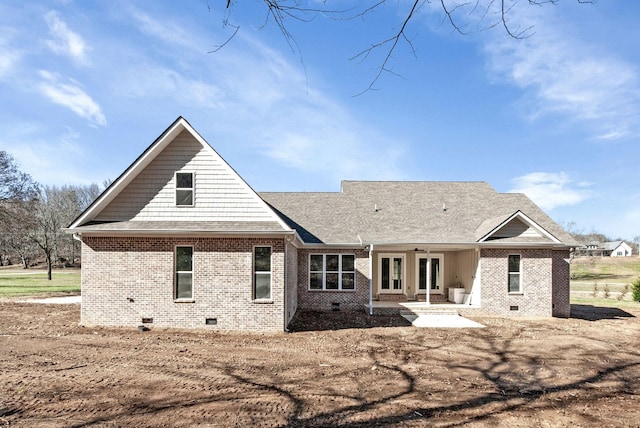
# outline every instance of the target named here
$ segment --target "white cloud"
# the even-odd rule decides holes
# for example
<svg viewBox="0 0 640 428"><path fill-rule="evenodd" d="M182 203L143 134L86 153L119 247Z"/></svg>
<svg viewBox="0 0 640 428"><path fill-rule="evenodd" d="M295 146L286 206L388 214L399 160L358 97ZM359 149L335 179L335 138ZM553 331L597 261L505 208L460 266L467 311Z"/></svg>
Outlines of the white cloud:
<svg viewBox="0 0 640 428"><path fill-rule="evenodd" d="M574 186L567 173L561 172L557 173L539 172L534 172L511 179L514 187L508 192L513 193L524 193L544 210L550 210L557 207L577 204L586 200L591 196L591 191L587 189L589 183L579 183Z"/></svg>
<svg viewBox="0 0 640 428"><path fill-rule="evenodd" d="M4 37L0 34L0 80L1 80L11 75L14 70L16 69L17 65L21 58L22 54L20 50L16 49L11 46L11 42L9 37ZM0 28L1 31L5 29Z"/></svg>
<svg viewBox="0 0 640 428"><path fill-rule="evenodd" d="M190 28L181 23L171 20L162 20L156 19L148 14L132 6L128 6L131 16L135 19L138 24L137 28L146 34L167 44L182 47L190 50L202 45L194 44L194 35ZM201 52L205 51L203 48Z"/></svg>
<svg viewBox="0 0 640 428"><path fill-rule="evenodd" d="M33 179L42 184L89 184L102 181L101 174L101 168L94 168L90 171L82 171L83 167L87 162L86 144L82 144L80 135L71 128L66 128L62 134L51 133L40 121L36 122L19 121L15 123L13 127L7 128L0 137L0 149L8 151L17 160L20 170L30 174ZM69 159L75 159L71 163ZM59 167L64 164L64 168Z"/></svg>
<svg viewBox="0 0 640 428"><path fill-rule="evenodd" d="M50 11L45 16L45 20L49 29L49 33L53 38L46 41L47 46L56 54L69 57L78 64L84 64L88 63L87 46L85 42L81 36L68 28L67 24L62 20L56 11Z"/></svg>
<svg viewBox="0 0 640 428"><path fill-rule="evenodd" d="M188 108L199 107L200 111L196 114L209 118L213 135L224 144L231 142L245 146L252 156L259 155L273 159L278 165L329 179L360 178L399 178L404 176L399 159L402 154L402 141L388 139L371 125L358 122L341 103L320 91L310 87L302 65L297 65L262 41L252 37L250 33L241 32L221 52L206 54L206 48L217 35L205 37L194 28L185 33L172 19L159 20L147 13L142 13L130 7L131 14L139 25L137 29L153 39L153 44L158 50L158 56L140 54L141 60L123 63L116 90L125 96L140 99L166 99ZM179 62L161 62L163 51L175 50L177 45L180 50ZM314 83L321 84L319 77L314 77ZM136 52L130 52L131 58L137 58ZM382 164L387 165L382 171L378 166ZM204 127L200 132L209 133Z"/></svg>
<svg viewBox="0 0 640 428"><path fill-rule="evenodd" d="M67 83L61 82L60 76L56 74L42 70L39 73L43 80L39 83L38 87L39 91L51 101L55 103L66 107L70 109L79 116L90 121L95 125L106 126L107 122L105 117L99 105L82 89L80 84L74 81L70 81Z"/></svg>
<svg viewBox="0 0 640 428"><path fill-rule="evenodd" d="M348 178L400 179L405 177L399 158L404 154L402 141L392 140L373 125L359 122L342 104L321 91L309 87L302 67L295 67L280 54L256 40L246 39L251 51L243 50L244 55L233 59L232 69L237 71L226 74L223 80L228 96L223 114L234 123L243 123L238 138L254 141L262 153L284 165L301 171L314 173L337 180Z"/></svg>
<svg viewBox="0 0 640 428"><path fill-rule="evenodd" d="M2 79L6 76L8 76L13 69L19 58L18 52L7 50L6 51L0 40L0 79Z"/></svg>
<svg viewBox="0 0 640 428"><path fill-rule="evenodd" d="M185 106L207 108L220 107L224 94L216 84L204 81L197 77L191 77L180 72L158 63L146 63L142 64L134 64L127 67L122 67L122 75L115 85L122 97L144 99L171 98L176 102Z"/></svg>
<svg viewBox="0 0 640 428"><path fill-rule="evenodd" d="M572 31L573 27L556 16L557 8L548 6L542 7L531 7L526 5L509 14L512 27L526 28L533 25L536 32L529 37L518 41L499 32L489 32L493 36L487 37L485 47L490 56L492 71L496 71L509 82L527 91L525 100L533 111L532 116L557 113L566 114L575 121L587 123L594 139L610 140L622 138L639 132L637 124L640 119L640 83L637 70L632 64L607 51L606 47L584 41Z"/></svg>

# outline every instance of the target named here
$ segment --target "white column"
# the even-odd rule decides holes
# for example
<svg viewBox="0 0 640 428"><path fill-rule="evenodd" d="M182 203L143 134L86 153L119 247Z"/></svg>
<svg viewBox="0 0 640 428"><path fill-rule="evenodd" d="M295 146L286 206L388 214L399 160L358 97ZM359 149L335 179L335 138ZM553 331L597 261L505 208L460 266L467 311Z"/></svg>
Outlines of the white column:
<svg viewBox="0 0 640 428"><path fill-rule="evenodd" d="M373 257L372 259L373 251L373 244L371 244L369 248L369 315L373 315L372 302L372 289L373 283L372 285L373 271Z"/></svg>
<svg viewBox="0 0 640 428"><path fill-rule="evenodd" d="M426 306L430 305L430 285L431 273L430 252L428 247L427 250L427 260L426 281L425 287L426 295Z"/></svg>

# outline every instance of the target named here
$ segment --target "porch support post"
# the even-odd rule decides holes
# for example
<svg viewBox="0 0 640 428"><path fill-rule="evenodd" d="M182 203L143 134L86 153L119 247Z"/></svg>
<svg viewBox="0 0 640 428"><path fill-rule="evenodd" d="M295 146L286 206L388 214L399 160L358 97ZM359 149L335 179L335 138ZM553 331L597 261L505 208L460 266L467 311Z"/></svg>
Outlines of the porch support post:
<svg viewBox="0 0 640 428"><path fill-rule="evenodd" d="M372 292L373 264L373 244L370 244L369 249L369 315L373 315L372 300Z"/></svg>
<svg viewBox="0 0 640 428"><path fill-rule="evenodd" d="M431 270L430 251L428 247L427 248L427 261L426 282L425 286L426 296L426 305L429 306L430 304L430 290Z"/></svg>

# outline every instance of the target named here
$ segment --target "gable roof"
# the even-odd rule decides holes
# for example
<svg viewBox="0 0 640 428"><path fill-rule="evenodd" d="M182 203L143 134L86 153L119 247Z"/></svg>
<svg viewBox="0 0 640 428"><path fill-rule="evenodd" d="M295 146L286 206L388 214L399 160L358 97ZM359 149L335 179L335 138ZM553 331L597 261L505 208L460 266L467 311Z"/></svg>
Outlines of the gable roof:
<svg viewBox="0 0 640 428"><path fill-rule="evenodd" d="M504 226L520 222L535 232L527 236L494 238L495 242L512 243L537 243L553 245L575 245L574 239L523 194L498 193L485 182L453 182L343 181L341 192L329 193L280 193L264 192L260 194L307 243L342 244L372 243L379 244L406 243L467 244L485 242Z"/></svg>
<svg viewBox="0 0 640 428"><path fill-rule="evenodd" d="M496 218L487 220L480 225L476 231L476 236L480 236L478 242L498 241L499 240L503 242L507 241L532 242L547 242L560 243L559 239L552 235L519 210L508 216L500 216Z"/></svg>
<svg viewBox="0 0 640 428"><path fill-rule="evenodd" d="M628 244L626 244L626 242L619 240L620 241L605 242L601 244L601 245L604 250L613 251L615 250L623 244L630 248Z"/></svg>
<svg viewBox="0 0 640 428"><path fill-rule="evenodd" d="M127 233L178 233L182 231L192 233L198 232L235 233L294 233L289 227L191 126L183 117L178 117L72 224L66 230L74 232ZM194 196L196 202L193 207L180 207L175 205L175 175L176 171L193 172L195 181Z"/></svg>

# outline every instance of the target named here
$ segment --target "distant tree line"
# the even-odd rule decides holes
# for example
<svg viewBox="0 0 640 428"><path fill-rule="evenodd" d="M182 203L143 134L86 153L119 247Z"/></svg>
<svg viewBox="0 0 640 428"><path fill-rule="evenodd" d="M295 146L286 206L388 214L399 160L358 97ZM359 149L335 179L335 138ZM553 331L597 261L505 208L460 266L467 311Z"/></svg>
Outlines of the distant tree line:
<svg viewBox="0 0 640 428"><path fill-rule="evenodd" d="M51 279L51 272L54 265L70 266L74 264L80 255L80 243L70 235L63 233L62 228L66 227L95 200L102 190L97 184L82 185L44 186L34 181L30 175L21 171L13 157L5 151L0 151L0 265L20 264L26 269L39 261L45 260L47 266L48 278Z"/></svg>

